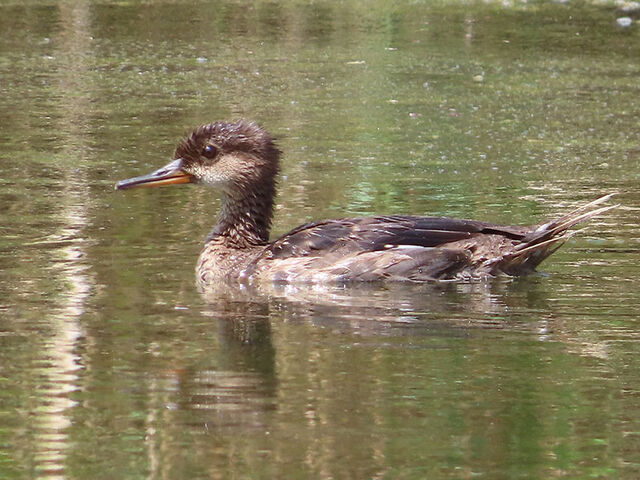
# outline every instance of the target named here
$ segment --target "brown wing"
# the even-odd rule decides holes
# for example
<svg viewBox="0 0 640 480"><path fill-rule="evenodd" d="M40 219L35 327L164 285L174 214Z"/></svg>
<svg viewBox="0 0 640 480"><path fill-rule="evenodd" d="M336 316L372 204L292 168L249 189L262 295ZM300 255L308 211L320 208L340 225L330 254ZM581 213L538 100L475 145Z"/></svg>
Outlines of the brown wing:
<svg viewBox="0 0 640 480"><path fill-rule="evenodd" d="M273 280L311 282L334 280L374 280L387 278L422 281L437 278L451 278L470 264L471 252L461 246L460 242L481 234L502 236L517 241L529 230L516 227L505 227L481 222L434 217L396 216L385 216L350 219L331 220L303 225L284 235L267 247L263 253L247 270L247 274L265 276Z"/></svg>
<svg viewBox="0 0 640 480"><path fill-rule="evenodd" d="M325 252L345 251L362 252L377 251L387 249L391 246L407 246L438 247L453 242L466 239L476 234L497 234L516 240L522 239L531 229L526 228L496 225L482 222L436 217L396 216L380 216L363 218L330 220L303 225L289 232L271 244L266 250L271 258L287 258L293 256L321 255Z"/></svg>

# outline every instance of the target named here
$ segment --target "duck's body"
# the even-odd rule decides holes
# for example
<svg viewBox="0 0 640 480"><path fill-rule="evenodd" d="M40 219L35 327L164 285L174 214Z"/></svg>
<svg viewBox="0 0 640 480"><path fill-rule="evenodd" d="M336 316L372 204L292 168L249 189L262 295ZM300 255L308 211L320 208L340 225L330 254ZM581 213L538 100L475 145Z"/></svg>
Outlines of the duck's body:
<svg viewBox="0 0 640 480"><path fill-rule="evenodd" d="M267 133L255 124L241 121L237 123L216 123L200 127L178 145L173 162L152 174L119 182L116 188L121 189L179 183L203 183L219 188L223 194L221 214L200 255L196 270L198 283L204 287L223 281L310 283L388 280L409 281L453 280L501 275L519 275L532 272L538 264L556 250L569 235L568 228L613 207L596 207L611 196L602 197L554 221L531 227L506 226L476 221L437 217L389 216L329 220L302 225L269 244L269 236L280 153Z"/></svg>
<svg viewBox="0 0 640 480"><path fill-rule="evenodd" d="M499 227L479 222L429 217L390 216L332 220L303 225L269 244L241 249L226 246L224 238L214 237L207 242L200 256L197 268L199 282L206 284L218 281L221 277L246 281L262 280L292 283L315 283L343 281L371 281L380 280L413 281L466 278L507 273L517 274L532 270L535 265L519 265L515 269L506 262L499 266L492 263L507 252L515 252L518 245L522 245L526 230L513 227Z"/></svg>

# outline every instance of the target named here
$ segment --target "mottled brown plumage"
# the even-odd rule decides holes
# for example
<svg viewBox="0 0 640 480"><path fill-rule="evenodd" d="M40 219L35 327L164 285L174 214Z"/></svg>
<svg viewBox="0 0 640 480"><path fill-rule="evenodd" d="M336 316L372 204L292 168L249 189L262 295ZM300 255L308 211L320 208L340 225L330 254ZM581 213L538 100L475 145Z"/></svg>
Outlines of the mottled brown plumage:
<svg viewBox="0 0 640 480"><path fill-rule="evenodd" d="M604 196L558 219L539 226L528 227L506 226L477 221L435 217L391 216L328 220L302 225L269 244L269 239L280 153L269 134L253 122L240 121L236 123L215 123L199 127L178 145L173 162L151 174L119 182L115 188L122 189L181 183L202 183L216 188L222 193L222 206L218 222L208 237L199 258L196 270L198 283L205 288L220 281L313 283L388 280L416 282L484 277L502 274L519 275L532 272L540 262L555 251L570 234L568 230L573 226L613 207L597 207L612 196Z"/></svg>

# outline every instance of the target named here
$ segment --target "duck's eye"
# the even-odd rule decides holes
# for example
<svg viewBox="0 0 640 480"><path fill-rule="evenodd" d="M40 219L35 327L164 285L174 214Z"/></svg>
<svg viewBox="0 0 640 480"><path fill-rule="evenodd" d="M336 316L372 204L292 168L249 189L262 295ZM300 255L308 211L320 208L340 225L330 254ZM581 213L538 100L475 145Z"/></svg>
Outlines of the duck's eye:
<svg viewBox="0 0 640 480"><path fill-rule="evenodd" d="M218 149L214 146L212 145L208 145L203 148L202 152L202 156L203 156L208 159L212 159L216 157L218 153Z"/></svg>

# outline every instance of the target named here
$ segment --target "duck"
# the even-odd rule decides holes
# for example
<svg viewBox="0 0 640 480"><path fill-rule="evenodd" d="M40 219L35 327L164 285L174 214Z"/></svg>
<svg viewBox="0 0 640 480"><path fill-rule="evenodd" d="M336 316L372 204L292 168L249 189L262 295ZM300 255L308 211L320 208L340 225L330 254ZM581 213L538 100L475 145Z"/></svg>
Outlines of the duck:
<svg viewBox="0 0 640 480"><path fill-rule="evenodd" d="M256 122L244 120L229 122L217 122L199 126L179 142L171 162L152 173L119 181L114 188L124 190L182 184L199 184L215 188L222 195L219 219L206 239L196 265L196 281L201 288L226 282L248 284L263 282L294 284L311 284L386 281L422 282L454 281L529 274L576 232L573 227L618 205L601 206L614 194L604 195L558 218L534 226L510 226L481 221L432 216L390 215L322 220L304 224L271 241L270 237L281 152L272 136Z"/></svg>

